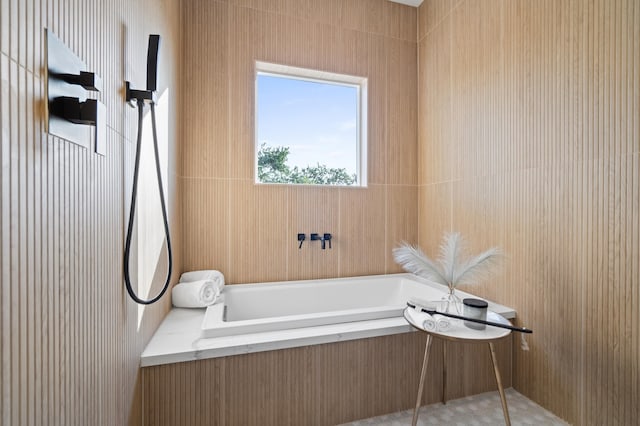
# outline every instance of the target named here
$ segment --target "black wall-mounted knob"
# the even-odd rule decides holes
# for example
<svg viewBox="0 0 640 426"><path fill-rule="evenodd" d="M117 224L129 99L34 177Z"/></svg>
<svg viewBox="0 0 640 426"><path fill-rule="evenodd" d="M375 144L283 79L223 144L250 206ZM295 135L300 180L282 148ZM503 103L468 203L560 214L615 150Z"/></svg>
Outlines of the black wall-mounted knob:
<svg viewBox="0 0 640 426"><path fill-rule="evenodd" d="M298 248L301 249L302 245L306 238L306 235L303 233L298 233L297 236L297 241L301 242L300 243Z"/></svg>
<svg viewBox="0 0 640 426"><path fill-rule="evenodd" d="M311 233L310 236L310 240L313 241L321 241L321 248L324 250L326 247L326 242L330 243L329 244L329 248L331 249L331 243L332 235L329 233L324 233L321 237L320 234L315 233Z"/></svg>
<svg viewBox="0 0 640 426"><path fill-rule="evenodd" d="M56 97L50 105L50 112L51 114L76 124L95 126L95 152L101 155L105 155L106 133L106 108L104 104L94 99L88 99L82 103L79 98L62 96Z"/></svg>
<svg viewBox="0 0 640 426"><path fill-rule="evenodd" d="M332 235L329 233L324 233L322 241L322 247L324 250L325 246L325 242L328 242L329 246L329 250L330 249L332 248L331 243Z"/></svg>
<svg viewBox="0 0 640 426"><path fill-rule="evenodd" d="M70 84L82 86L85 90L101 92L103 84L102 83L102 79L96 74L92 72L82 71L78 74L67 74L50 72L49 75L50 78L57 78L66 82Z"/></svg>

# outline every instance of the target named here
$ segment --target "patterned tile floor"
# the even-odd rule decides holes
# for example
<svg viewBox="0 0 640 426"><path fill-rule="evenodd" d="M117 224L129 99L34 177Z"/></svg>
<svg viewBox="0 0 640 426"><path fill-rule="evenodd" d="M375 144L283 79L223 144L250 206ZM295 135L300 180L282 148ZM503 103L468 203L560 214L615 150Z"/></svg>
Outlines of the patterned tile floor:
<svg viewBox="0 0 640 426"><path fill-rule="evenodd" d="M418 420L418 425L453 425L457 426L480 425L505 425L498 391L495 391L449 401L445 405L438 403L421 407ZM512 425L553 425L564 426L568 424L511 388L506 390L507 402ZM413 410L404 411L345 424L351 426L405 426L411 424L413 414Z"/></svg>

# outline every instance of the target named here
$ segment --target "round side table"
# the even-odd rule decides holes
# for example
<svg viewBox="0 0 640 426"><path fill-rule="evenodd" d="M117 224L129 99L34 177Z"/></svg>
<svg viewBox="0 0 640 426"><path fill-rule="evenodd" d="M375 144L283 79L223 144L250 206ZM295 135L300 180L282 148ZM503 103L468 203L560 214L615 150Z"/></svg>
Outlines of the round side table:
<svg viewBox="0 0 640 426"><path fill-rule="evenodd" d="M497 384L501 400L504 417L507 426L510 426L510 419L506 399L496 358L495 350L493 342L503 338L510 334L511 330L495 327L488 326L481 330L472 329L465 326L461 320L449 319L452 325L446 331L428 330L423 327L425 319L429 318L428 314L421 312L408 306L404 311L404 318L415 328L428 334L427 338L416 403L412 422L412 426L416 425L420 408L430 349L433 338L443 339L446 345L447 341L474 343L488 343ZM487 315L487 320L490 321L510 325L509 321L500 315L488 310ZM446 364L445 362L444 371L445 378L443 381L443 403L446 389Z"/></svg>

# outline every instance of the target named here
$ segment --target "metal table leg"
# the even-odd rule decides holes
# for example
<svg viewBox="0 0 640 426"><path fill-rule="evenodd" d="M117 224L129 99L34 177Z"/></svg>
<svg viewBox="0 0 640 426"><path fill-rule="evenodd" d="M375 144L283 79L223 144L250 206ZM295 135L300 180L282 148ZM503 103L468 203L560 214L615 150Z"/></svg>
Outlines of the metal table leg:
<svg viewBox="0 0 640 426"><path fill-rule="evenodd" d="M443 375L442 380L443 378L442 397L442 403L446 405L446 396L447 374L447 341L443 339Z"/></svg>
<svg viewBox="0 0 640 426"><path fill-rule="evenodd" d="M424 383L426 375L428 361L431 343L432 343L432 338L431 334L428 334L427 337L423 362L420 379L417 398L412 421L412 426L416 426L417 422L420 405L421 405Z"/></svg>
<svg viewBox="0 0 640 426"><path fill-rule="evenodd" d="M497 362L494 346L492 342L489 342L489 346L496 379L499 393L500 395L504 417L507 426L511 426L510 419L507 404L506 398L502 384Z"/></svg>

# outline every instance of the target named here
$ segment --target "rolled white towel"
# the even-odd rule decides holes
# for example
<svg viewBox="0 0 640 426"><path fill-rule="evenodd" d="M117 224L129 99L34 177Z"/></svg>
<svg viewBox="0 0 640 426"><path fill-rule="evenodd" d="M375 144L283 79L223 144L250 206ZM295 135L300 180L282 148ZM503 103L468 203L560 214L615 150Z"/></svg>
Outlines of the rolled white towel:
<svg viewBox="0 0 640 426"><path fill-rule="evenodd" d="M216 286L212 280L197 280L199 281L182 282L175 285L172 290L172 302L175 307L184 308L199 308L211 305L215 302L220 294L220 288Z"/></svg>
<svg viewBox="0 0 640 426"><path fill-rule="evenodd" d="M197 281L204 280L210 280L215 282L221 289L224 284L224 275L220 271L216 270L201 270L197 271L186 272L182 274L179 281L180 283Z"/></svg>
<svg viewBox="0 0 640 426"><path fill-rule="evenodd" d="M224 276L220 271L216 270L201 270L188 272L183 273L180 278L179 283L186 283L195 281L208 280L213 282L216 287L219 295L221 294L225 285L225 281Z"/></svg>
<svg viewBox="0 0 640 426"><path fill-rule="evenodd" d="M437 329L437 322L433 316L429 314L425 314L426 316L423 322L423 326L424 330L429 331L436 331Z"/></svg>
<svg viewBox="0 0 640 426"><path fill-rule="evenodd" d="M436 323L436 330L440 332L444 332L449 330L450 328L451 330L451 322L447 317L440 315L433 315L433 318Z"/></svg>

